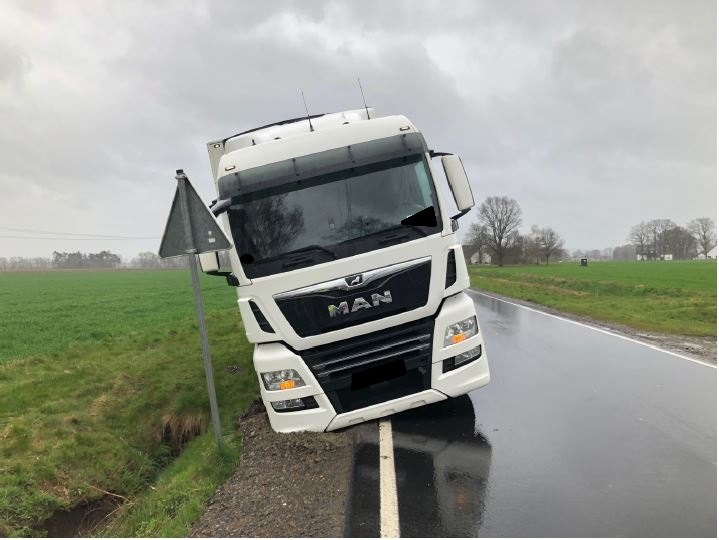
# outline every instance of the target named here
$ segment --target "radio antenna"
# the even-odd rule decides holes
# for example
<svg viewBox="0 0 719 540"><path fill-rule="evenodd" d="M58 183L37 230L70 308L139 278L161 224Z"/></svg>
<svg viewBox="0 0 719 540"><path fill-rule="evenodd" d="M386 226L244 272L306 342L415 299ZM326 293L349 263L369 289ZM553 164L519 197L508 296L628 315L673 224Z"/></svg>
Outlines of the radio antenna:
<svg viewBox="0 0 719 540"><path fill-rule="evenodd" d="M301 91L301 93L304 105L306 110L308 122L309 122L310 130L312 132L314 132L314 129L311 120L308 110L305 98L303 91Z"/></svg>
<svg viewBox="0 0 719 540"><path fill-rule="evenodd" d="M370 119L370 117L368 109L362 87L361 82L359 76L357 79L358 83L361 93L368 120Z"/></svg>

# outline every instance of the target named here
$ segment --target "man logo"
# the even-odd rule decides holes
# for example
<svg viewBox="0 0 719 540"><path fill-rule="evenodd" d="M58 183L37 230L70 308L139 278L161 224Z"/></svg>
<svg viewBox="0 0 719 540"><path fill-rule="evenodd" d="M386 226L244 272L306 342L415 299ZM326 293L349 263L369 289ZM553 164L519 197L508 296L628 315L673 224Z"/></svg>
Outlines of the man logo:
<svg viewBox="0 0 719 540"><path fill-rule="evenodd" d="M362 274L358 274L358 275L346 277L345 281L348 287L355 287L361 285L363 282L363 278Z"/></svg>
<svg viewBox="0 0 719 540"><path fill-rule="evenodd" d="M348 301L341 302L338 306L332 305L328 306L329 317L335 317L339 315L347 315L355 312L361 309L366 309L379 306L382 303L392 303L391 291L387 290L382 294L375 293L371 295L371 303L367 301L364 297L356 297L350 310Z"/></svg>

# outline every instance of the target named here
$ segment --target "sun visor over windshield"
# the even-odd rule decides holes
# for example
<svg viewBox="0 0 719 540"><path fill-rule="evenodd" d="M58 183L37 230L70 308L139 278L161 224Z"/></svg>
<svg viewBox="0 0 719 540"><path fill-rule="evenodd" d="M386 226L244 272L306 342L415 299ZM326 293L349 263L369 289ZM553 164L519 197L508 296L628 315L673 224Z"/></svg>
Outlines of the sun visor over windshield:
<svg viewBox="0 0 719 540"><path fill-rule="evenodd" d="M218 181L219 199L227 199L236 196L289 183L294 181L397 158L427 152L427 146L421 133L412 132L355 144L273 163L244 170L223 176Z"/></svg>

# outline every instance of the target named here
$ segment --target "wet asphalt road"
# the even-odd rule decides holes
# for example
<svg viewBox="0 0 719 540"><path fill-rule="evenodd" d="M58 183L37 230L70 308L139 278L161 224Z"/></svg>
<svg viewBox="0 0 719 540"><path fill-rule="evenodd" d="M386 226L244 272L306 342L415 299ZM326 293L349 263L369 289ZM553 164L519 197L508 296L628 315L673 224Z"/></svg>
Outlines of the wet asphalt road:
<svg viewBox="0 0 719 540"><path fill-rule="evenodd" d="M693 536L716 537L716 424L716 370L648 347L473 293L490 363L492 383L466 396L392 416L401 536ZM376 424L365 427L355 458L354 485L347 522L348 536L378 536L379 518Z"/></svg>

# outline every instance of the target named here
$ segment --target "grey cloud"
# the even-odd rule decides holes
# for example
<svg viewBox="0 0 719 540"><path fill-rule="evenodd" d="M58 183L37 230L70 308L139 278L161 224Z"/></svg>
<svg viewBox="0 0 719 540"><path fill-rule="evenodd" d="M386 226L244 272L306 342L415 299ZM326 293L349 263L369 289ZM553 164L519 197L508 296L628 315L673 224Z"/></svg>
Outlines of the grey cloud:
<svg viewBox="0 0 719 540"><path fill-rule="evenodd" d="M172 189L172 171L184 166L205 198L212 197L204 142L255 126L305 113L299 92L304 90L311 113L361 107L356 77L361 76L368 102L384 114L404 113L423 130L432 147L462 154L478 198L505 193L521 202L526 224L550 224L564 234L570 247L604 247L623 243L629 226L639 220L666 214L681 223L699 215L716 214L716 7L712 2L640 2L452 2L288 2L98 2L79 10L60 3L11 3L0 7L0 33L8 45L0 45L0 216L0 225L138 235L160 234ZM53 245L38 242L31 247L0 241L2 253L50 253ZM150 242L123 246L125 255L157 247ZM32 217L23 210L31 199L36 212ZM11 91L1 90L8 76L14 81ZM11 21L23 22L21 34Z"/></svg>
<svg viewBox="0 0 719 540"><path fill-rule="evenodd" d="M28 57L20 48L5 40L0 39L0 85L12 85L20 83L25 75L30 70L30 62Z"/></svg>

